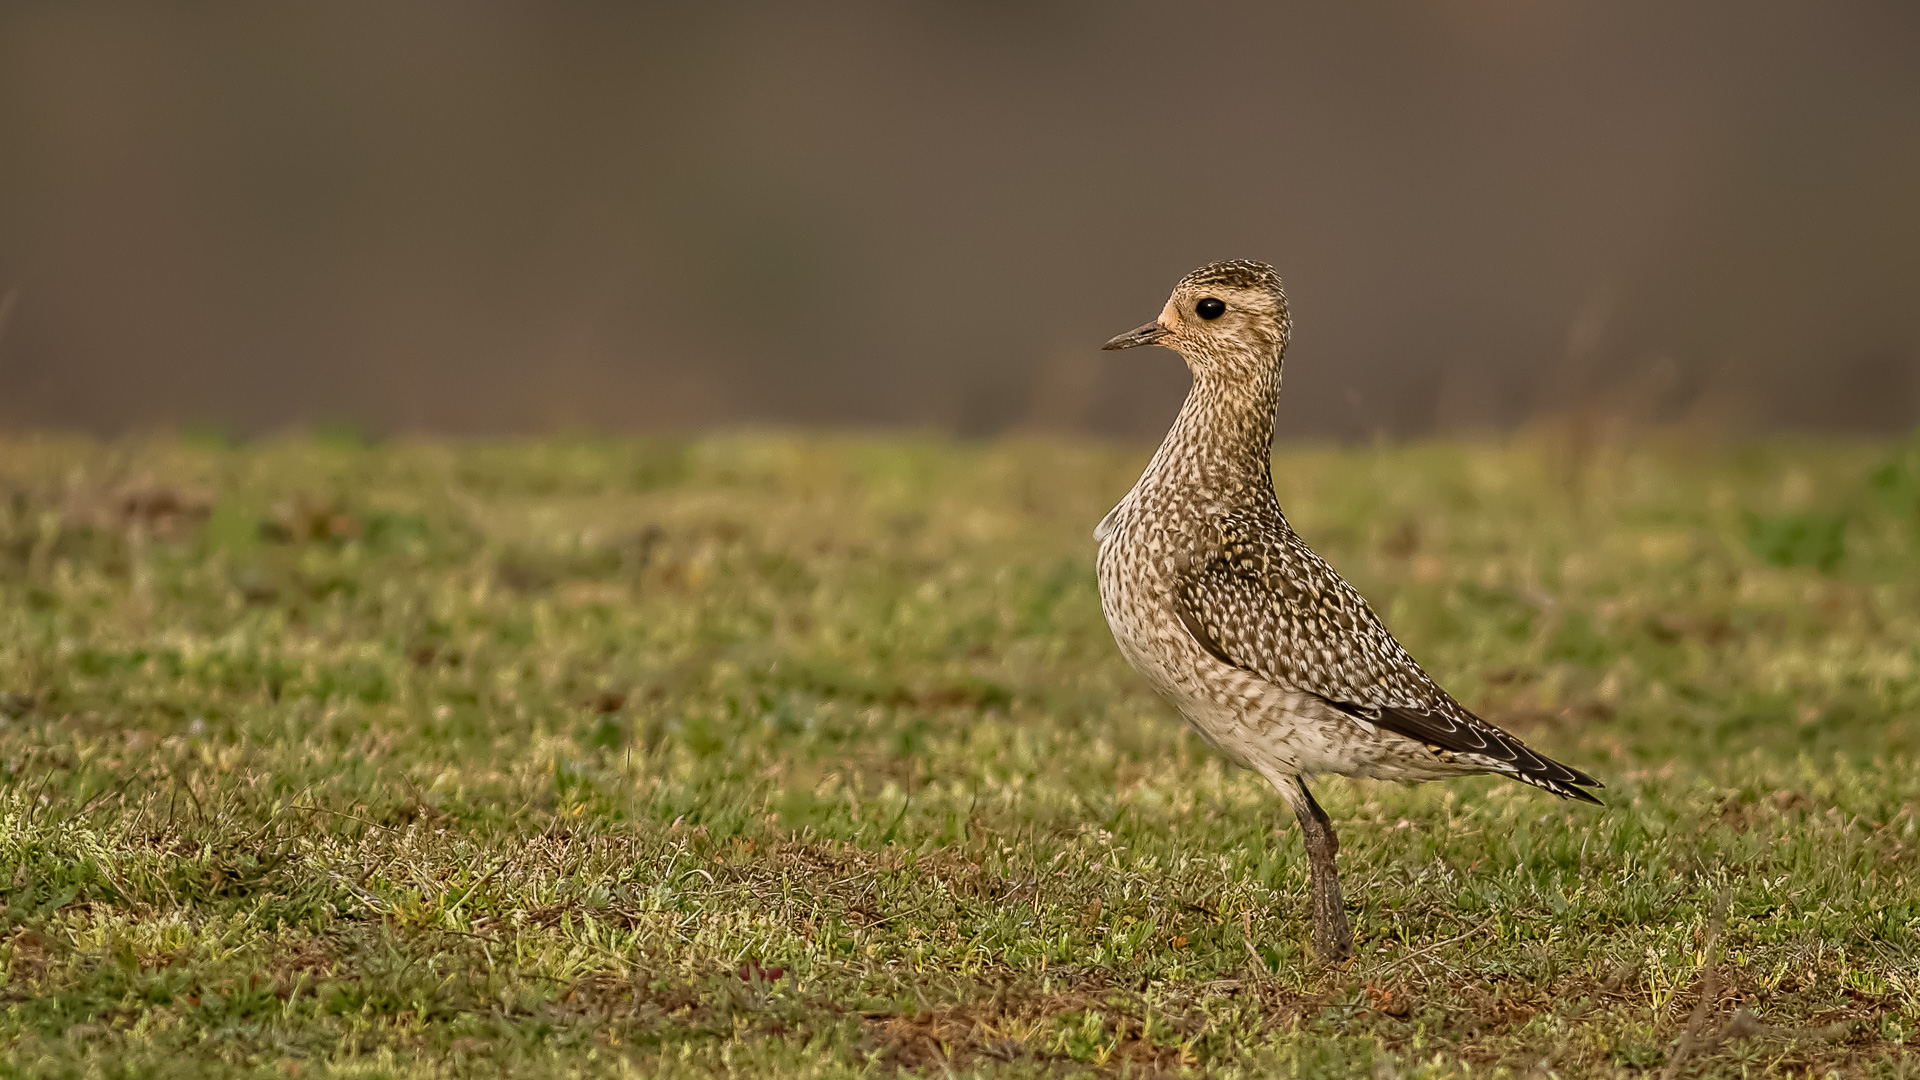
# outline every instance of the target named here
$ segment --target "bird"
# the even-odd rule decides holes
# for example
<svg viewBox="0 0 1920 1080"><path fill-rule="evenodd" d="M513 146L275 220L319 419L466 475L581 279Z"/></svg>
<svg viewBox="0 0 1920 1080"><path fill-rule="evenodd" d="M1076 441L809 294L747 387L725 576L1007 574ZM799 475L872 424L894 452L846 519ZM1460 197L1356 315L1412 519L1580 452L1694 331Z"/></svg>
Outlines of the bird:
<svg viewBox="0 0 1920 1080"><path fill-rule="evenodd" d="M1167 435L1138 480L1095 528L1100 605L1121 653L1226 758L1263 776L1300 822L1309 864L1314 953L1329 964L1351 958L1354 944L1337 873L1338 840L1329 817L1308 788L1307 778L1327 774L1396 781L1424 781L1484 773L1504 775L1570 800L1600 803L1587 789L1605 786L1589 774L1550 759L1462 706L1413 660L1358 591L1302 540L1286 519L1275 491L1271 453L1282 366L1292 329L1287 299L1276 269L1262 261L1232 260L1203 265L1180 280L1157 318L1104 343L1107 351L1159 345L1180 353L1191 373L1191 387Z"/></svg>

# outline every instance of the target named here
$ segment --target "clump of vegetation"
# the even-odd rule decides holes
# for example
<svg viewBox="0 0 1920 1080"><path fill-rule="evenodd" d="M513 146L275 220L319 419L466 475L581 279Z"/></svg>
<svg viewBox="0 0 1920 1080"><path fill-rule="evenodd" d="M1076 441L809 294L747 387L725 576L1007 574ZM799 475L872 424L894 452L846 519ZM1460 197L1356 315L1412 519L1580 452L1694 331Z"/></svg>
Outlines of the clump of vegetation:
<svg viewBox="0 0 1920 1080"><path fill-rule="evenodd" d="M1607 808L1573 807L1492 777L1419 788L1327 780L1321 797L1340 824L1360 958L1329 971L1309 957L1305 860L1289 815L1259 778L1222 766L1114 652L1094 595L1090 529L1145 462L1137 447L757 435L673 443L582 440L541 444L11 440L0 455L0 1075L237 1076L1057 1074L1450 1075L1497 1068L1572 1076L1904 1075L1920 1064L1920 462L1912 447L1776 443L1713 451L1648 441L1568 459L1549 440L1279 452L1276 480L1296 527L1371 597L1405 643L1470 706L1607 780Z"/></svg>

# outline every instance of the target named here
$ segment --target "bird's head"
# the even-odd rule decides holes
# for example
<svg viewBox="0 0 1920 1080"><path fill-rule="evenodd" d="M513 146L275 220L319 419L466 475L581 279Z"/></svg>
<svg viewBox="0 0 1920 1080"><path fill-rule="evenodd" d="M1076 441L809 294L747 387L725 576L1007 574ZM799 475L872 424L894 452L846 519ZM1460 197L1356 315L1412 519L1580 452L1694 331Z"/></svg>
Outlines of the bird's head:
<svg viewBox="0 0 1920 1080"><path fill-rule="evenodd" d="M1278 274L1270 265L1254 261L1233 260L1208 264L1182 277L1158 318L1136 329L1112 338L1102 348L1113 350L1159 344L1181 354L1195 374L1242 378L1270 375L1277 370L1291 330L1286 298Z"/></svg>

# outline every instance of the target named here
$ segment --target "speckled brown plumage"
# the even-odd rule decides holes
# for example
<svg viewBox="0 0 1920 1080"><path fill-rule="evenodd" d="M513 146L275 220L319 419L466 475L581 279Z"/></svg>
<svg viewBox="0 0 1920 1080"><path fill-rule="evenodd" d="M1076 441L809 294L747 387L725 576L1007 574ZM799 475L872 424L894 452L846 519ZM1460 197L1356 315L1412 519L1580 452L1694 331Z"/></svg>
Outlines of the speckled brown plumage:
<svg viewBox="0 0 1920 1080"><path fill-rule="evenodd" d="M1484 772L1501 773L1567 797L1596 802L1583 788L1601 786L1594 778L1545 757L1458 704L1401 648L1359 593L1306 545L1286 522L1273 487L1270 456L1274 411L1291 323L1281 279L1263 262L1212 263L1182 278L1158 319L1107 343L1107 349L1158 343L1182 353L1194 375L1193 387L1164 442L1135 486L1096 529L1102 606L1123 654L1225 755L1266 775L1294 809L1304 827L1313 864L1316 948L1326 957L1347 956L1351 945L1333 868L1336 843L1328 820L1305 786L1304 777L1324 773L1397 780L1428 780Z"/></svg>

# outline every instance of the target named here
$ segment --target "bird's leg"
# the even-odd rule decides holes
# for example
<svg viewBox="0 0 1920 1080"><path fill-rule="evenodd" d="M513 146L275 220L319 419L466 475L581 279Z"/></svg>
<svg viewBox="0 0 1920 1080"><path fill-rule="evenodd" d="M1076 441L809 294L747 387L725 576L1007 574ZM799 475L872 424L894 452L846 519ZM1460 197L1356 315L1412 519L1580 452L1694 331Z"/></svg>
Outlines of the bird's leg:
<svg viewBox="0 0 1920 1080"><path fill-rule="evenodd" d="M1295 812L1301 826L1311 872L1310 895L1313 911L1314 951L1324 963L1337 963L1353 956L1352 931L1345 910L1336 864L1338 841L1327 814L1314 798L1302 779L1295 775L1279 786L1283 796Z"/></svg>

